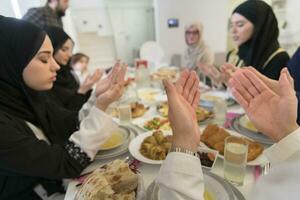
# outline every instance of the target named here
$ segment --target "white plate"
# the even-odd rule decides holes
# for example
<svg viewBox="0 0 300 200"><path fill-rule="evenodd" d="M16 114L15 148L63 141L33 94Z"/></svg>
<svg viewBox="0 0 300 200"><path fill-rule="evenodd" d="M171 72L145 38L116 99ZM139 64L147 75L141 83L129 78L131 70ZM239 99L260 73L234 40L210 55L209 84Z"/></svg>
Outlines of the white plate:
<svg viewBox="0 0 300 200"><path fill-rule="evenodd" d="M98 151L98 152L95 157L95 160L100 160L104 159L113 158L117 156L121 155L127 152L128 152L128 147L130 142L136 137L136 133L131 131L130 130L130 135L128 140L120 146L113 149L109 150ZM127 129L129 128L125 127L123 128Z"/></svg>
<svg viewBox="0 0 300 200"><path fill-rule="evenodd" d="M128 142L130 134L130 131L128 129L122 128L120 128L119 126L118 131L117 133L113 133L113 134L117 134L120 135L121 139L120 143L118 143L109 147L102 147L98 150L104 151L102 150L110 150L118 147L122 145L127 142Z"/></svg>
<svg viewBox="0 0 300 200"><path fill-rule="evenodd" d="M139 99L141 99L142 102L147 103L151 103L155 102L156 98L163 93L163 91L159 89L155 88L140 88L142 89L138 89L137 92Z"/></svg>
<svg viewBox="0 0 300 200"><path fill-rule="evenodd" d="M211 101L213 101L215 97L221 98L225 100L229 99L230 97L229 93L226 91L221 91L217 90L219 91L209 91L202 94L201 97L202 100Z"/></svg>
<svg viewBox="0 0 300 200"><path fill-rule="evenodd" d="M152 131L150 130L149 130L145 128L144 129L144 124L148 121L149 121L156 117L163 119L168 119L166 118L165 118L159 115L154 115L156 116L153 116L145 118L139 118L132 120L132 124L133 124L146 131ZM163 126L163 127L158 130L168 131L171 131L171 127L169 126Z"/></svg>
<svg viewBox="0 0 300 200"><path fill-rule="evenodd" d="M231 126L234 130L247 137L252 139L253 140L261 143L262 144L267 147L273 145L275 142L271 139L262 133L258 132L255 132L251 130L246 127L246 128L242 125L240 123L240 118L244 117L243 116L239 116L235 118L234 118L231 124Z"/></svg>
<svg viewBox="0 0 300 200"><path fill-rule="evenodd" d="M235 198L234 194L229 183L222 178L206 170L203 170L204 180L205 191L209 193L212 197L215 200L234 200ZM152 200L160 200L159 193L159 188L156 182L152 182L147 191L147 199ZM199 193L199 199L202 199L200 195Z"/></svg>
<svg viewBox="0 0 300 200"><path fill-rule="evenodd" d="M255 166L264 164L264 163L268 162L267 158L266 157L262 152L256 159L248 162L247 163L248 166ZM226 129L226 131L230 133L232 135L240 137L245 137L245 136L238 133L234 131ZM206 148L211 149L202 142L201 141L201 145L202 143ZM220 154L218 156L223 159L224 159L224 156ZM246 138L251 140L253 140L247 137Z"/></svg>
<svg viewBox="0 0 300 200"><path fill-rule="evenodd" d="M150 131L139 135L130 142L129 147L129 151L133 157L142 162L150 164L162 164L163 160L154 160L147 158L141 154L139 150L140 150L141 145L145 138L152 135L153 133L153 131ZM164 135L171 135L171 132L163 132Z"/></svg>
<svg viewBox="0 0 300 200"><path fill-rule="evenodd" d="M250 120L247 116L248 115L243 115L245 116L242 116L239 120L240 125L244 127L244 128L254 132L258 132L258 131L254 126Z"/></svg>
<svg viewBox="0 0 300 200"><path fill-rule="evenodd" d="M214 91L209 91L202 94L200 98L200 104L208 103L212 104L213 102L216 98L220 98L226 101L227 102L227 106L231 106L235 104L235 100L232 97L230 92L228 91L212 90Z"/></svg>

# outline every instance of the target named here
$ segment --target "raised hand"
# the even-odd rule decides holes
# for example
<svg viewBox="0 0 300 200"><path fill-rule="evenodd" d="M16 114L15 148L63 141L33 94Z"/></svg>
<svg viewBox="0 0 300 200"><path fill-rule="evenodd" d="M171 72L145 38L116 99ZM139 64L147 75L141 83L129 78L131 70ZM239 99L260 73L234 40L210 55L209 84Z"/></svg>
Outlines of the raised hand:
<svg viewBox="0 0 300 200"><path fill-rule="evenodd" d="M96 82L100 80L103 74L103 72L99 69L97 69L92 75L88 75L81 86L79 87L78 92L78 93L83 94L84 94L91 89Z"/></svg>
<svg viewBox="0 0 300 200"><path fill-rule="evenodd" d="M248 116L258 130L276 141L280 140L299 127L296 122L297 114L297 100L293 86L291 77L286 69L283 70L279 78L277 91L275 92L269 87L250 69L244 68L235 72L229 82L232 92L236 99L245 110Z"/></svg>
<svg viewBox="0 0 300 200"><path fill-rule="evenodd" d="M279 90L279 82L276 80L271 79L265 76L252 67L247 68L251 71L258 77L271 89L276 93L278 94ZM289 75L288 74L289 81L292 85L294 88L294 82L291 76ZM281 70L281 74L284 73L288 73L288 72L287 68L285 68Z"/></svg>
<svg viewBox="0 0 300 200"><path fill-rule="evenodd" d="M198 104L200 98L199 85L199 81L198 77L195 72L189 72L187 69L181 72L179 79L174 86L170 81L166 80L163 81L167 94L168 100L169 112L168 116L170 121L173 132L173 145L177 147L188 149L195 152L197 151L197 147L200 141L200 132L196 118L195 109Z"/></svg>
<svg viewBox="0 0 300 200"><path fill-rule="evenodd" d="M222 74L222 82L227 85L229 80L234 72L238 70L238 69L235 65L228 63L224 63L226 64L221 65L220 70Z"/></svg>
<svg viewBox="0 0 300 200"><path fill-rule="evenodd" d="M121 61L119 59L115 64L112 70L108 75L107 77L98 81L96 85L96 96L98 96L106 91L111 85L113 81L114 77L118 76L117 75L117 73L120 69L121 65Z"/></svg>
<svg viewBox="0 0 300 200"><path fill-rule="evenodd" d="M124 87L125 80L124 80L127 69L127 65L123 65L118 67L114 73L115 77L112 79L111 77L111 83L110 83L108 88L102 93L97 96L97 99L96 104L98 108L104 111L106 110L109 105L113 102L117 100L122 96Z"/></svg>

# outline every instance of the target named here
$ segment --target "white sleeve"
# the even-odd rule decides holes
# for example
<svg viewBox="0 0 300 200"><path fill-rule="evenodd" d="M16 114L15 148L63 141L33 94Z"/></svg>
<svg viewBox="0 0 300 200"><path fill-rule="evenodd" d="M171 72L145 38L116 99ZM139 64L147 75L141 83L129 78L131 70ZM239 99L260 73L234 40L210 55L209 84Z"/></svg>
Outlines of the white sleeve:
<svg viewBox="0 0 300 200"><path fill-rule="evenodd" d="M264 153L272 165L280 163L288 159L295 153L299 151L300 151L300 127L293 132L289 134L289 135L282 139L277 143L271 146L271 147L264 151Z"/></svg>
<svg viewBox="0 0 300 200"><path fill-rule="evenodd" d="M300 192L299 193L300 184L299 179L300 181L300 175L299 171L300 167L300 151L296 152L284 162L279 163L276 165L271 167L271 172L267 175L261 176L258 180L248 198L247 199L263 200L272 199L277 200L281 199L298 200Z"/></svg>
<svg viewBox="0 0 300 200"><path fill-rule="evenodd" d="M118 127L116 123L113 121L111 117L104 112L99 109L93 106L90 110L88 115L81 121L79 130L73 133L69 139L69 140L73 142L78 146L93 160L100 147L110 136L112 132L116 131Z"/></svg>
<svg viewBox="0 0 300 200"><path fill-rule="evenodd" d="M82 121L89 113L91 109L95 104L96 98L97 100L96 95L94 91L95 91L94 89L90 97L87 102L83 105L79 112L78 117L79 115L79 121Z"/></svg>
<svg viewBox="0 0 300 200"><path fill-rule="evenodd" d="M161 200L165 200L169 199L176 200L199 200L203 199L204 189L204 183L202 170L200 161L197 157L183 153L177 152L170 152L167 156L160 169L156 182L159 188L159 195Z"/></svg>

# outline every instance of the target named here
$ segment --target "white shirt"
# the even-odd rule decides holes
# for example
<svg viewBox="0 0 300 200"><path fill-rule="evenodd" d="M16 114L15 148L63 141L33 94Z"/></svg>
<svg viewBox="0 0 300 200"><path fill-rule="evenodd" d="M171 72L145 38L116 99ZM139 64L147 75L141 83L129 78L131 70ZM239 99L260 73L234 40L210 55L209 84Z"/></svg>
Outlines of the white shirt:
<svg viewBox="0 0 300 200"><path fill-rule="evenodd" d="M270 199L274 200L279 199L300 200L300 128L299 128L268 149L264 153L270 161L272 168L271 172L267 175L260 178L256 184L253 191L247 199L266 200ZM204 198L198 194L204 193L204 188L203 175L199 159L193 156L178 152L173 152L168 154L167 158L163 163L156 181L159 187L159 195L161 200L199 200Z"/></svg>

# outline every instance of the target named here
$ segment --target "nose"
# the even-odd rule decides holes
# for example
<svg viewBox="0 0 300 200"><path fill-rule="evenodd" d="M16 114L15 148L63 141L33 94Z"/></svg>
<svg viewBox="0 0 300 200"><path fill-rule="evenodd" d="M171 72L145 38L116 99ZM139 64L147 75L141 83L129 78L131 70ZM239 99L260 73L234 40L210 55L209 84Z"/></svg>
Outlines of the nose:
<svg viewBox="0 0 300 200"><path fill-rule="evenodd" d="M51 68L50 69L55 72L59 70L60 68L60 67L54 59L53 57L52 59Z"/></svg>
<svg viewBox="0 0 300 200"><path fill-rule="evenodd" d="M235 26L233 25L231 28L231 32L233 33L237 33L237 30Z"/></svg>
<svg viewBox="0 0 300 200"><path fill-rule="evenodd" d="M73 54L72 55L72 51L68 51L68 55L70 59L71 58Z"/></svg>

